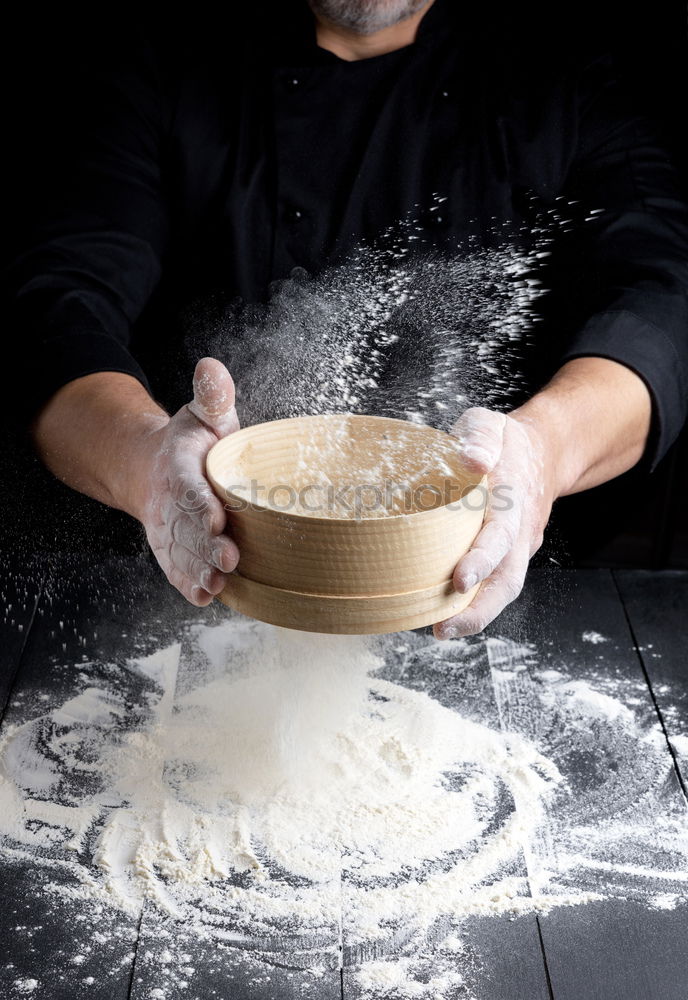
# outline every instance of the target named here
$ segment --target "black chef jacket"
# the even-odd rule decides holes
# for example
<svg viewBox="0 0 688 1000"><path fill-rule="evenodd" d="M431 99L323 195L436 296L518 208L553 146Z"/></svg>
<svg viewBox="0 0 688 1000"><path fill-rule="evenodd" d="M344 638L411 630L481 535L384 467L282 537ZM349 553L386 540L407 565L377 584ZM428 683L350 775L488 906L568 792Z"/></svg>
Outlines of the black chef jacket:
<svg viewBox="0 0 688 1000"><path fill-rule="evenodd" d="M554 241L551 299L537 330L534 385L573 356L593 355L621 361L645 379L653 400L652 434L645 461L654 468L684 423L688 393L688 225L673 166L650 126L629 103L611 56L580 45L537 41L515 21L466 13L466 4L437 0L422 20L415 44L393 53L349 63L316 46L313 18L304 0L263 1L236 15L231 39L205 18L180 30L131 31L128 41L78 66L48 147L41 149L41 177L22 210L18 255L6 276L19 361L27 370L27 416L66 381L101 370L131 373L172 408L189 394L189 370L181 370L179 312L187 302L217 293L249 303L265 299L272 283L301 267L314 274L410 214L418 220L421 246L453 246L469 237L488 241L499 224L532 225L565 200L569 221Z"/></svg>

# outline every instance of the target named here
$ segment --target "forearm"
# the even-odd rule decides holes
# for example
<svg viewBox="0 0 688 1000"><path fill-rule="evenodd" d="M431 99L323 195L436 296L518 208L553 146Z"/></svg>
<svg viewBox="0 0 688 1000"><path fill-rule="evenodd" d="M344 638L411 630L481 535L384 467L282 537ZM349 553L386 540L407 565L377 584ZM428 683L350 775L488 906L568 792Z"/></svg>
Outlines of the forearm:
<svg viewBox="0 0 688 1000"><path fill-rule="evenodd" d="M647 441L651 419L651 397L645 382L627 366L604 358L584 357L567 361L543 389L511 414L516 419L532 426L543 443L545 459L554 466L544 473L553 477L553 498L586 490L616 477L634 466L642 457Z"/></svg>
<svg viewBox="0 0 688 1000"><path fill-rule="evenodd" d="M133 484L139 481L138 466L142 460L141 441L169 421L168 415L150 396L141 383L132 376L117 372L99 372L71 381L60 389L43 407L32 424L31 432L38 454L49 469L67 485L104 503L138 516L139 504Z"/></svg>

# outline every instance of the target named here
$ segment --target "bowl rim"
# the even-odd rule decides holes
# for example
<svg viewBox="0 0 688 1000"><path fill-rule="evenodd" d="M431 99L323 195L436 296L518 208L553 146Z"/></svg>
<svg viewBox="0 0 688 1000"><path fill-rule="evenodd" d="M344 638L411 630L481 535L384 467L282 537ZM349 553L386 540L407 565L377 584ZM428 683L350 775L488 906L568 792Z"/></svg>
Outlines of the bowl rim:
<svg viewBox="0 0 688 1000"><path fill-rule="evenodd" d="M371 419L419 429L430 430L438 434L452 437L450 433L428 424L419 424L398 418L381 416L374 414L360 414L345 412L330 414L307 414L249 425L219 439L208 451L205 461L205 472L217 497L225 504L230 497L235 497L243 506L244 510L249 509L254 512L295 520L295 523L314 523L335 525L368 523L391 524L403 521L407 523L409 518L447 510L451 504L460 504L478 488L486 490L485 501L480 508L463 508L464 514L481 512L484 519L487 508L486 474L470 473L478 478L458 501L450 501L425 510L413 511L409 513L389 514L374 518L358 517L354 516L345 518L320 516L279 509L265 504L256 503L232 493L219 483L210 468L213 454L223 443L247 431L288 422L308 420L351 419Z"/></svg>

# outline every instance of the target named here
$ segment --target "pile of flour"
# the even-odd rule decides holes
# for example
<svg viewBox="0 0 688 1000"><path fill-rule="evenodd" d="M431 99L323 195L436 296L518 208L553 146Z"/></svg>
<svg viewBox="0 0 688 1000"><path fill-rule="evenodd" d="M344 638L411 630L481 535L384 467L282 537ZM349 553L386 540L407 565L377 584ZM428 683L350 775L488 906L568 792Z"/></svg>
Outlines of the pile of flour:
<svg viewBox="0 0 688 1000"><path fill-rule="evenodd" d="M293 951L306 954L313 973L332 962L332 950L319 942L341 941L348 955L362 956L357 973L362 996L443 996L456 987L461 922L471 915L517 914L623 895L656 906L676 906L688 898L688 840L684 808L664 802L672 764L661 732L638 723L626 696L555 669L539 670L536 651L503 641L441 643L415 632L378 639L307 635L234 618L219 627L193 626L182 642L130 662L125 683L120 670L112 684L89 685L89 664L81 667L82 689L73 698L5 731L0 750L0 828L4 858L43 864L49 889L68 901L90 899L137 916L145 902L199 939L266 951L282 936ZM413 952L439 932L441 953L451 957L423 987L414 976ZM574 766L577 755L592 748L605 764L581 783ZM457 671L472 679L461 695L451 693ZM513 697L531 707L522 719L509 715Z"/></svg>

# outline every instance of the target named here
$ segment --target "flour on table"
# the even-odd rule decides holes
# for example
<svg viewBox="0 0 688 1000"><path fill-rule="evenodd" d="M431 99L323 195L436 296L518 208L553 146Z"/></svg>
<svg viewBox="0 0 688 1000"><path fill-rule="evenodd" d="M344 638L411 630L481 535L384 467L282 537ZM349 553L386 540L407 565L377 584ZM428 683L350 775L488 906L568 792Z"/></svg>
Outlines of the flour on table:
<svg viewBox="0 0 688 1000"><path fill-rule="evenodd" d="M144 904L201 941L270 952L280 934L316 978L339 959L335 943L341 938L350 956L360 956L355 972L361 997L445 997L460 988L471 997L460 927L467 918L535 912L622 896L660 908L679 906L688 899L688 837L685 810L662 802L672 765L661 730L643 728L617 690L568 675L565 664L539 671L537 650L502 641L441 643L417 633L383 639L307 635L232 617L220 627L193 626L180 642L133 661L111 684L89 685L89 664L82 664L82 690L51 710L6 729L0 747L0 833L4 858L37 863L59 876L45 886L64 900L91 900L136 916ZM447 699L447 685L458 670L486 681L496 697L497 714L477 699ZM190 957L169 944L159 956L161 997L169 984L194 977ZM584 788L572 767L577 753L589 752L591 741L609 766ZM421 967L414 954L431 942L435 948L430 966ZM510 714L519 703L530 706L524 720ZM87 952L78 952L71 961L80 967Z"/></svg>
<svg viewBox="0 0 688 1000"><path fill-rule="evenodd" d="M582 640L595 645L606 642L608 641L606 637L595 631L584 631L582 634Z"/></svg>
<svg viewBox="0 0 688 1000"><path fill-rule="evenodd" d="M38 980L31 978L21 979L15 980L13 985L16 992L20 995L27 996L35 992L39 985Z"/></svg>

